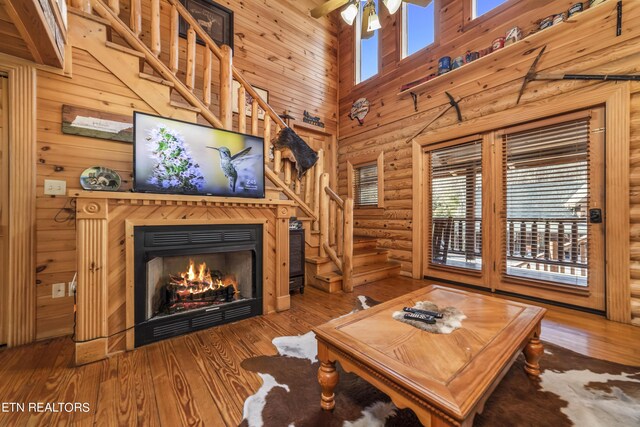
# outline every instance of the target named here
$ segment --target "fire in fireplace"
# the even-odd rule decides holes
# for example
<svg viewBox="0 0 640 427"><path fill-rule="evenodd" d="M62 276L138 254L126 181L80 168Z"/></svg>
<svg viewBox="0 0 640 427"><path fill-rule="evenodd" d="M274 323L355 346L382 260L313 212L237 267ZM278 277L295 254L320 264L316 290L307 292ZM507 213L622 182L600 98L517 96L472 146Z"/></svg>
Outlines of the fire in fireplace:
<svg viewBox="0 0 640 427"><path fill-rule="evenodd" d="M199 308L233 301L237 293L237 283L235 275L225 275L219 270L211 271L203 261L196 269L194 262L190 258L188 270L175 275L169 274L169 282L165 287L166 300L162 308L165 313L171 314L186 310Z"/></svg>
<svg viewBox="0 0 640 427"><path fill-rule="evenodd" d="M262 244L262 228L256 225L241 225L237 226L165 226L134 227L135 276L135 290L136 346L199 329L248 317L262 313Z"/></svg>

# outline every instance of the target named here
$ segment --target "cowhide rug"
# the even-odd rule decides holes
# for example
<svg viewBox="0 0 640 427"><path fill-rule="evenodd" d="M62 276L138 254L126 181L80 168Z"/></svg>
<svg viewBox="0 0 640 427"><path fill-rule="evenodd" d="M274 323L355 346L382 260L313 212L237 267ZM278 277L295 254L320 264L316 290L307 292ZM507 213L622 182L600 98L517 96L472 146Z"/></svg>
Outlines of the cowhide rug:
<svg viewBox="0 0 640 427"><path fill-rule="evenodd" d="M609 427L640 426L640 368L621 365L588 357L549 343L545 343L545 353L541 363L543 369L540 383L533 383L524 373L522 356L518 359L489 399L482 414L476 416L474 426L492 427L503 426L576 426L587 427L604 426ZM254 357L243 361L242 367L259 375L263 382L261 388L244 402L244 418L241 427L278 426L313 427L320 426L369 427L396 426L408 427L421 425L411 409L398 410L387 396L355 375L342 371L338 365L340 380L335 390L337 407L331 413L320 409L320 389L316 377L318 366L315 336L310 332L301 336L281 337L272 340L280 355ZM366 309L378 302L360 295L357 309Z"/></svg>

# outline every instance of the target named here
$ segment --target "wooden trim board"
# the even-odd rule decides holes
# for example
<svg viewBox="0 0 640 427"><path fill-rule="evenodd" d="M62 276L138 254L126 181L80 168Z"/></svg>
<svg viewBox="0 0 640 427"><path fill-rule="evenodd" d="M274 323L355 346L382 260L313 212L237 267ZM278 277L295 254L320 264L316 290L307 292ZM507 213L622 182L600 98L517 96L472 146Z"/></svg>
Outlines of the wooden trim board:
<svg viewBox="0 0 640 427"><path fill-rule="evenodd" d="M5 72L8 77L8 141L9 182L11 183L8 196L8 261L6 290L6 342L9 347L30 343L35 339L35 312L36 308L35 291L35 221L36 181L35 177L36 151L36 75L35 68L20 61L13 61L10 57L2 56L0 64L0 72Z"/></svg>

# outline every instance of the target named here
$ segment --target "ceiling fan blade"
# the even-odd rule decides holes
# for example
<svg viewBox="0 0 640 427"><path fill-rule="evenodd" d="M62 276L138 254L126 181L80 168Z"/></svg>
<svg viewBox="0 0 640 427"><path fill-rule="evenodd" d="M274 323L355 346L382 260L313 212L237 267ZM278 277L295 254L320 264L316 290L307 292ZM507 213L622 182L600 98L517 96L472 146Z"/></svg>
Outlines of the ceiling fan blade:
<svg viewBox="0 0 640 427"><path fill-rule="evenodd" d="M425 7L432 3L432 0L403 0L404 2L409 3L420 6Z"/></svg>
<svg viewBox="0 0 640 427"><path fill-rule="evenodd" d="M313 9L312 9L310 13L312 17L317 18L324 16L341 7L349 2L349 0L330 0Z"/></svg>

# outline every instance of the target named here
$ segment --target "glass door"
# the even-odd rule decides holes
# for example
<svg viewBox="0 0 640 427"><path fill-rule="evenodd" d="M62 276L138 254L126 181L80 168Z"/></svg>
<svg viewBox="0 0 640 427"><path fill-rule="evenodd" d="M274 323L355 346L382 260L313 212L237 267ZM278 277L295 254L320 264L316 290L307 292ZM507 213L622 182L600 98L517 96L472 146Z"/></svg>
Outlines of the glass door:
<svg viewBox="0 0 640 427"><path fill-rule="evenodd" d="M497 132L495 139L500 145L501 180L498 201L501 206L498 229L501 233L501 278L496 287L502 290L599 310L605 310L604 301L604 147L603 110L597 109Z"/></svg>

